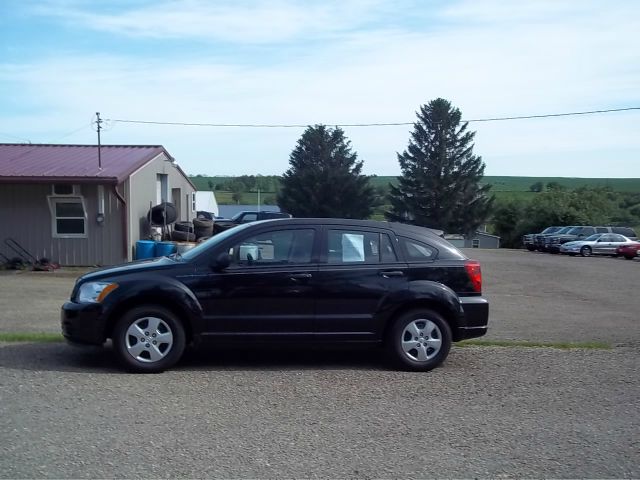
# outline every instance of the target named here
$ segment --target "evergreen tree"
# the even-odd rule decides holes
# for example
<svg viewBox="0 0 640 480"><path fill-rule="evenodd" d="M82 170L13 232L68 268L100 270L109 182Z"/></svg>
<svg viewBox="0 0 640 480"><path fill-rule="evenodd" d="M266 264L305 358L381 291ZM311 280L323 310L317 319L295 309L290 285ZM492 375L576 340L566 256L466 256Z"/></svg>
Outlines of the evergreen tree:
<svg viewBox="0 0 640 480"><path fill-rule="evenodd" d="M329 128L323 125L316 125L307 127L290 156L290 167L283 175L277 201L280 208L296 217L327 217L364 219L370 217L374 196L368 177L361 174L363 162L357 160L357 154L351 150L350 141L345 138L343 130L339 128Z"/></svg>
<svg viewBox="0 0 640 480"><path fill-rule="evenodd" d="M488 217L494 199L487 196L490 185L480 185L485 170L481 157L473 154L473 139L476 133L467 131L468 122L461 125L461 113L446 100L439 98L420 108L407 149L398 156L402 174L398 179L398 186L390 185L390 201L392 209L386 215L388 219L442 230L446 232L467 234L475 231Z"/></svg>

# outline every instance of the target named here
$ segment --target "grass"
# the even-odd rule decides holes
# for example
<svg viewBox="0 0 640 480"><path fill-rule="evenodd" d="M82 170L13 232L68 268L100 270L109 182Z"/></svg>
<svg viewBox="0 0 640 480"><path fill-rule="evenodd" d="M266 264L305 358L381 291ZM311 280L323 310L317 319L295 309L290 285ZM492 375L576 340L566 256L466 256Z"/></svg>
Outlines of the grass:
<svg viewBox="0 0 640 480"><path fill-rule="evenodd" d="M455 344L458 346L465 347L471 346L488 347L513 347L547 348L564 349L562 350L575 349L609 350L612 348L609 344L602 342L541 342L514 340L466 340ZM65 339L61 334L34 332L15 332L13 333L0 333L0 342L14 342L47 343L61 342Z"/></svg>
<svg viewBox="0 0 640 480"><path fill-rule="evenodd" d="M500 347L518 347L541 348L551 348L567 350L572 349L584 349L605 350L609 350L613 347L607 343L594 341L592 342L543 342L512 340L466 340L455 344L458 346L467 347L465 346Z"/></svg>
<svg viewBox="0 0 640 480"><path fill-rule="evenodd" d="M47 343L60 342L64 341L64 337L60 334L36 332L16 332L14 333L0 333L0 342L19 342L42 343Z"/></svg>

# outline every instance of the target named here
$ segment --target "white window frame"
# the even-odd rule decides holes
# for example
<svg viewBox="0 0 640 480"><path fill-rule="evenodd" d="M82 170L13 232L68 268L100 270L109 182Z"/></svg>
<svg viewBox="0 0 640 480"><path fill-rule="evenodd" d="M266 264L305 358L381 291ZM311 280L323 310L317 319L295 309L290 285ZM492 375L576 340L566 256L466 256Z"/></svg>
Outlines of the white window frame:
<svg viewBox="0 0 640 480"><path fill-rule="evenodd" d="M88 221L87 210L85 200L83 196L77 196L65 195L61 196L57 195L58 196L48 196L48 201L52 220L51 231L53 238L88 238ZM80 234L58 233L57 228L57 221L59 218L72 219L82 219L84 223L84 233ZM56 217L56 203L80 203L82 206L84 214L82 217Z"/></svg>

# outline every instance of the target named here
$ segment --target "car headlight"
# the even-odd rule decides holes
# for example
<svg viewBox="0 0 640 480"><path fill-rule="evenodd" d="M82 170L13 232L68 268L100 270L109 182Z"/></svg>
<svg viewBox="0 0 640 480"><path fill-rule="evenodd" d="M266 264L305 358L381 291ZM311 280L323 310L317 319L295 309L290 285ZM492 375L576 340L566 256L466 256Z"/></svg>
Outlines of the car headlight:
<svg viewBox="0 0 640 480"><path fill-rule="evenodd" d="M80 303L101 303L107 296L111 292L118 288L118 284L111 282L88 282L81 286L78 293L77 300Z"/></svg>

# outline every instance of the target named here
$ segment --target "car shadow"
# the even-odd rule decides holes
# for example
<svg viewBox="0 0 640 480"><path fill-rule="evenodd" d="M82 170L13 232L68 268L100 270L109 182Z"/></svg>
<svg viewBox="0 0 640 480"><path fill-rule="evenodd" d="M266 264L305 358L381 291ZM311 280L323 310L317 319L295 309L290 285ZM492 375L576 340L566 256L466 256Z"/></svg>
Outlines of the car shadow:
<svg viewBox="0 0 640 480"><path fill-rule="evenodd" d="M215 346L206 346L197 349L189 347L180 361L172 370L183 371L218 371L251 370L263 371L278 370L390 370L389 365L385 361L382 349L361 347L347 348L316 346L300 347L255 345L239 347ZM110 345L103 347L79 347L57 342L55 343L18 343L4 344L0 346L0 368L33 371L47 371L104 374L123 373L117 363Z"/></svg>

